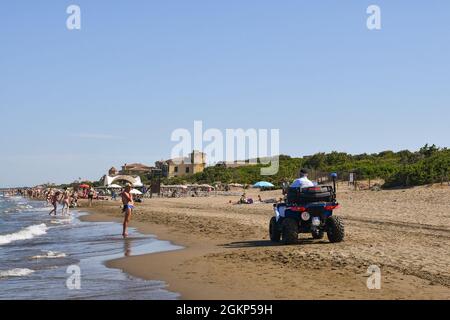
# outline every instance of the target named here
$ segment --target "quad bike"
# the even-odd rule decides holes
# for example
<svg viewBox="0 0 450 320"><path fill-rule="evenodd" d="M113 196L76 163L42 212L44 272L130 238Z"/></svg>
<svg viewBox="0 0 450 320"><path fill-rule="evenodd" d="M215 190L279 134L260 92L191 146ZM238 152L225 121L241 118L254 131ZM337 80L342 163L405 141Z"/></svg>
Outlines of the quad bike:
<svg viewBox="0 0 450 320"><path fill-rule="evenodd" d="M307 188L289 188L286 201L287 202L274 205L275 216L270 221L269 233L271 241L276 242L281 242L285 244L294 244L298 242L298 237L300 233L310 233L314 239L322 239L326 232L328 238L331 243L337 243L343 241L345 236L344 225L342 219L333 215L333 211L341 207L336 200L336 182L337 174L333 173L331 176L333 180L333 186L318 186Z"/></svg>

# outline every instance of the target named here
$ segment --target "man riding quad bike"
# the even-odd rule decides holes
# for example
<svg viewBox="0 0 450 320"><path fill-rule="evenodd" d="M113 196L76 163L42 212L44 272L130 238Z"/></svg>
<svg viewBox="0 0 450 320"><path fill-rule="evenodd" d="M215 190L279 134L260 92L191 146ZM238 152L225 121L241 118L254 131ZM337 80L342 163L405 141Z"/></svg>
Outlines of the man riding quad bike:
<svg viewBox="0 0 450 320"><path fill-rule="evenodd" d="M342 219L333 215L333 211L341 207L336 200L336 182L337 174L332 174L333 186L316 186L303 188L293 187L289 188L286 202L274 205L275 216L271 219L269 228L271 241L276 242L281 242L285 244L294 244L298 242L298 237L299 233L310 233L314 239L323 239L325 232L330 242L335 243L343 241L345 236L344 225Z"/></svg>

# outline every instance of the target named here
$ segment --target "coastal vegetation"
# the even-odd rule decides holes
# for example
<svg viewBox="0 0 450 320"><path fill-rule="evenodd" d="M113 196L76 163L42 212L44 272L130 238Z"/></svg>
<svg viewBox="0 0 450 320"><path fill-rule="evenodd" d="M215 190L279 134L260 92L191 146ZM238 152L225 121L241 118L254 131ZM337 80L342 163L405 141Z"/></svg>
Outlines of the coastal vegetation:
<svg viewBox="0 0 450 320"><path fill-rule="evenodd" d="M367 153L354 155L343 152L317 153L311 156L295 157L284 155L279 155L279 169L277 174L272 176L265 176L261 175L262 164L246 165L240 167L210 166L203 171L194 175L162 179L162 183L167 185L190 184L208 184L213 185L219 182L224 184L237 183L247 185L251 185L258 181L264 180L272 183L277 187L281 187L284 181L292 181L296 179L300 168L309 168L311 179L316 180L325 178L332 172L336 172L340 180L347 181L351 173L359 181L380 179L384 181L383 188L409 187L437 183L450 182L450 149L428 144L416 151L403 150L398 152L390 151L383 151L378 153L368 154ZM87 184L97 187L103 185L102 181L90 182L86 181L59 186L63 187L76 187L81 184ZM142 175L141 179L144 185L151 185L151 178L147 175Z"/></svg>
<svg viewBox="0 0 450 320"><path fill-rule="evenodd" d="M213 166L207 168L202 172L191 176L179 177L164 180L163 182L169 184L200 183L213 184L217 182L230 183L252 184L257 181L264 180L279 186L286 180L291 181L296 178L301 167L309 168L313 179L324 177L331 172L337 172L340 178L344 180L348 179L350 173L353 173L357 180L383 179L385 183L383 187L390 188L415 186L449 181L450 177L450 150L446 148L439 148L434 145L426 145L416 152L405 150L397 152L385 151L373 154L363 154L353 155L342 152L320 153L300 158L296 158L285 155L280 155L279 172L273 176L261 176L260 170L263 166L259 164L234 168L217 167Z"/></svg>

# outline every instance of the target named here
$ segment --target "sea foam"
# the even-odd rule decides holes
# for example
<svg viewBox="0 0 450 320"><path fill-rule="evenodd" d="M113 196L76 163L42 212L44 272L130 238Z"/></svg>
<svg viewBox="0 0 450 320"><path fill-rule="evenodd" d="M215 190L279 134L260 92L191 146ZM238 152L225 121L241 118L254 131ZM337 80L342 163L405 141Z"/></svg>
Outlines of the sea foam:
<svg viewBox="0 0 450 320"><path fill-rule="evenodd" d="M47 227L44 223L39 225L33 225L19 231L15 233L3 235L0 235L0 245L3 245L8 244L15 241L28 240L33 238L37 236L43 235L47 233Z"/></svg>
<svg viewBox="0 0 450 320"><path fill-rule="evenodd" d="M17 269L13 269L4 271L0 271L0 278L15 277L20 277L27 276L35 272L33 271L35 270L27 269L15 268Z"/></svg>
<svg viewBox="0 0 450 320"><path fill-rule="evenodd" d="M44 253L46 254L34 256L30 259L50 259L65 258L66 256L66 254L61 252L58 252L48 251Z"/></svg>

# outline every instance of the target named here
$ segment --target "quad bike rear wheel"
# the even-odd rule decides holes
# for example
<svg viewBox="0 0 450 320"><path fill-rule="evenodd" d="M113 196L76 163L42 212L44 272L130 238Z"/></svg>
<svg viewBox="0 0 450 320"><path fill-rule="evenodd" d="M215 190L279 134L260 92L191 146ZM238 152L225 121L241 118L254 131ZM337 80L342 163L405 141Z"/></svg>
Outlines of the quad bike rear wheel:
<svg viewBox="0 0 450 320"><path fill-rule="evenodd" d="M286 218L283 220L282 227L282 239L283 243L288 245L291 244L296 244L298 241L298 236L299 232L298 225L297 221L291 218Z"/></svg>
<svg viewBox="0 0 450 320"><path fill-rule="evenodd" d="M345 231L343 222L341 218L336 216L332 216L327 219L327 234L328 238L331 243L335 243L342 242L344 239L345 235Z"/></svg>
<svg viewBox="0 0 450 320"><path fill-rule="evenodd" d="M280 242L281 238L281 233L277 225L276 217L272 217L271 221L270 219L269 232L270 236L270 240L274 242Z"/></svg>

